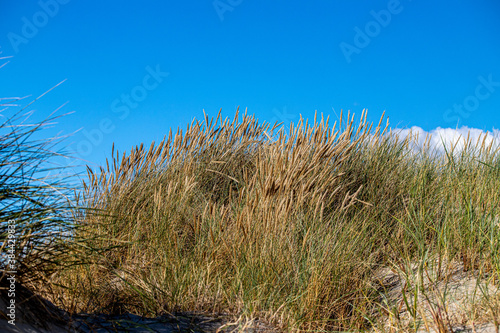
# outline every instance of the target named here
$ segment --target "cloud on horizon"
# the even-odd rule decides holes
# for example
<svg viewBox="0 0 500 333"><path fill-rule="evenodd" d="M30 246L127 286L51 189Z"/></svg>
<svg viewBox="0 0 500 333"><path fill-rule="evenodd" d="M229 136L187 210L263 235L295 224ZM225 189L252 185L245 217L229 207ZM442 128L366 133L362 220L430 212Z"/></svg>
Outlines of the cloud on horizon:
<svg viewBox="0 0 500 333"><path fill-rule="evenodd" d="M457 142L456 151L459 152L464 148L468 136L473 145L477 143L480 139L479 145L484 140L485 145L487 146L492 143L496 147L500 146L500 130L494 129L491 131L484 131L480 129L464 126L455 129L451 128L444 128L438 127L429 131L426 131L417 126L406 129L392 129L392 133L398 133L401 138L405 138L411 133L414 139L414 149L419 150L423 148L427 136L430 136L430 147L441 153L445 151L444 146L448 149Z"/></svg>

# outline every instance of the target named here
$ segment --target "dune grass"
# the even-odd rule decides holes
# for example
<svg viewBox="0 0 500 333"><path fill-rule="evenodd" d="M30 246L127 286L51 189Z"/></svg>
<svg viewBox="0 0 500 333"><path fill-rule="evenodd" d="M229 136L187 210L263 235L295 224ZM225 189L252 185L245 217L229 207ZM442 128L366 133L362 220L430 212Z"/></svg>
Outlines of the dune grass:
<svg viewBox="0 0 500 333"><path fill-rule="evenodd" d="M60 277L73 292L65 296L74 298L75 310L116 313L129 312L150 316L177 311L197 311L232 314L241 321L257 318L286 330L322 330L387 329L383 321L396 311L383 301L387 289L378 273L386 267L402 276L414 276L414 286L433 268L438 280L446 280L448 263L461 263L464 270L481 276L482 281L497 284L500 270L498 211L500 176L498 149L485 141L469 142L461 152L449 146L445 156L428 149L417 153L412 147L412 137L403 140L380 125L373 130L366 122L366 113L356 124L351 114L331 127L323 117L310 124L302 120L285 136L284 131L244 114L241 120L237 113L233 121L218 118L194 123L150 148L137 147L128 154L115 153L100 170L90 170L79 203L100 213L80 217L88 227L85 232L101 236L104 240L92 242L91 248L116 247L95 257L92 264L83 266ZM412 314L414 329L419 317L408 300L419 292L406 288L404 293L407 311ZM448 327L445 317L434 316L435 327ZM492 318L498 318L498 311L485 311Z"/></svg>
<svg viewBox="0 0 500 333"><path fill-rule="evenodd" d="M62 144L64 137L47 137L44 131L64 115L52 115L41 121L33 120L33 111L27 110L37 99L16 111L12 112L13 108L24 102L24 98L0 98L0 286L0 295L3 302L16 301L17 312L16 319L32 319L35 324L45 320L59 320L60 311L51 313L49 310L25 305L31 301L25 299L34 291L49 298L61 300L61 288L53 278L63 271L87 263L91 253L96 253L96 249L88 248L88 239L82 239L76 230L84 227L77 218L86 208L75 206L74 198L76 177L60 164L61 160L69 158ZM16 287L13 294L6 277L14 277ZM67 309L72 308L63 302L57 301ZM6 319L5 313L0 312L1 318ZM25 313L29 308L35 313Z"/></svg>
<svg viewBox="0 0 500 333"><path fill-rule="evenodd" d="M18 276L24 283L41 278L71 263L66 255L67 249L64 245L64 238L71 228L71 224L66 217L71 210L67 197L69 189L66 185L66 179L60 175L60 169L51 163L52 159L62 156L60 152L54 151L54 147L58 144L59 139L36 139L36 134L58 117L49 118L41 123L30 123L31 113L22 110L8 117L1 113L3 120L0 124L0 217L1 225L0 229L1 241L2 266L6 264L9 253L15 253L15 257L9 270L16 271ZM10 234L13 242L7 243ZM14 231L9 233L10 229Z"/></svg>
<svg viewBox="0 0 500 333"><path fill-rule="evenodd" d="M428 148L418 152L412 147L414 138L401 139L380 122L376 128L367 123L365 112L357 122L351 114L332 125L322 117L310 123L301 119L286 135L278 126L259 122L245 113L241 118L237 111L233 120L218 118L192 122L185 131L180 130L148 148L141 145L125 155L113 150L112 156L100 170L88 169L88 179L83 183L75 205L86 209L73 210L70 220L79 226L70 233L89 252L69 248L61 258L78 253L81 263L50 272L54 293L46 296L72 312L131 313L148 316L181 311L231 314L239 325L255 318L287 331L379 330L384 331L414 330L425 325L448 331L453 321L446 311L446 292L441 294L441 304L429 296L429 284L449 280L453 264L476 277L478 287L498 286L500 269L500 233L498 205L500 197L500 162L498 148L484 141L472 142L466 138L463 151L449 146L444 156ZM473 312L473 320L499 323L498 292L486 291ZM399 299L390 299L390 287L385 279L391 273L404 282ZM426 319L425 312L431 312L430 321Z"/></svg>

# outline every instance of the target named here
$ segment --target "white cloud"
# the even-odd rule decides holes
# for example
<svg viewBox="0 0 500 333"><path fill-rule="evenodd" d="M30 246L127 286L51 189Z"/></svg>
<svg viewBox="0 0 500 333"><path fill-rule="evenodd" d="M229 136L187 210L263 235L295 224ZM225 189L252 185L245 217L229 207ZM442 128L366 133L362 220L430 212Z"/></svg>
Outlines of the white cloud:
<svg viewBox="0 0 500 333"><path fill-rule="evenodd" d="M427 136L430 136L430 148L442 153L445 151L444 147L450 149L452 145L456 144L455 152L460 152L464 147L468 137L473 146L479 141L479 147L483 140L486 146L492 143L495 147L500 145L500 130L494 129L491 131L484 131L480 129L464 126L455 129L451 128L443 128L439 127L430 131L426 131L416 125L408 129L392 129L393 133L398 133L401 138L405 138L411 133L414 139L413 144L414 149L419 150L424 146Z"/></svg>

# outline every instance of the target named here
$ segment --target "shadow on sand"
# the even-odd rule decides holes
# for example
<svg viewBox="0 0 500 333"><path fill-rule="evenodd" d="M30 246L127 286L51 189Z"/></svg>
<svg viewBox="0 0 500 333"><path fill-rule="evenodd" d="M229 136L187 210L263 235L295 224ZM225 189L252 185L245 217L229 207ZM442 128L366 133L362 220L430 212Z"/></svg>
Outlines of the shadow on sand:
<svg viewBox="0 0 500 333"><path fill-rule="evenodd" d="M70 315L47 300L35 294L21 284L15 283L15 297L9 296L9 288L12 292L9 274L0 273L0 332L37 332L41 333L52 332L160 332L168 333L175 332L226 332L239 331L237 326L229 325L229 318L219 317L211 317L203 314L193 313L178 313L166 315L155 318L146 318L132 314L115 315L87 314ZM267 332L272 331L257 324L257 327L249 327L243 331L250 332ZM7 308L13 298L15 302L14 312ZM15 318L14 325L10 319Z"/></svg>

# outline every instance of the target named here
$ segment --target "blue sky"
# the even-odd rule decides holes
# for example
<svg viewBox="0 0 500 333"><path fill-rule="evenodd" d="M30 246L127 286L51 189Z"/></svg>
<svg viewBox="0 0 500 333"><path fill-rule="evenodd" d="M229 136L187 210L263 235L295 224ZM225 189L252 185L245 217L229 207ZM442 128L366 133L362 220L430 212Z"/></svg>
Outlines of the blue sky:
<svg viewBox="0 0 500 333"><path fill-rule="evenodd" d="M247 0L167 1L95 1L61 0L21 1L5 0L0 5L0 49L9 62L1 68L0 95L6 97L30 95L34 98L65 79L62 84L31 106L42 119L67 101L59 113L75 111L45 133L75 133L67 142L79 157L93 164L102 164L110 154L113 141L122 152L142 142L148 145L154 140L159 141L171 129L184 128L193 118L202 119L204 109L209 116L215 116L221 107L224 116L233 117L237 106L264 121L297 121L300 115L312 119L316 110L335 119L340 110L350 110L359 115L365 107L372 121L377 121L384 110L393 127L419 127L428 132L441 128L467 127L491 131L500 125L500 2L492 0L482 0L465 2L412 0L390 1L251 1Z"/></svg>

